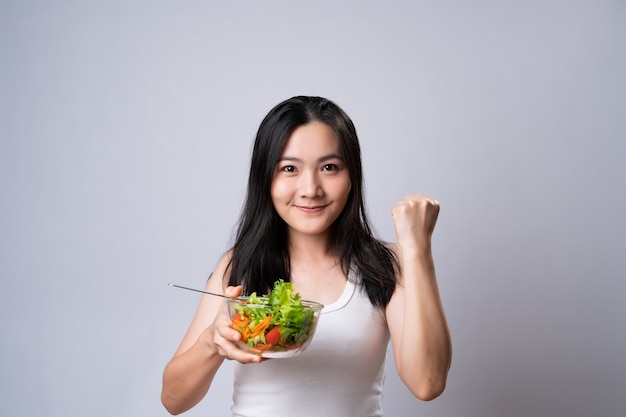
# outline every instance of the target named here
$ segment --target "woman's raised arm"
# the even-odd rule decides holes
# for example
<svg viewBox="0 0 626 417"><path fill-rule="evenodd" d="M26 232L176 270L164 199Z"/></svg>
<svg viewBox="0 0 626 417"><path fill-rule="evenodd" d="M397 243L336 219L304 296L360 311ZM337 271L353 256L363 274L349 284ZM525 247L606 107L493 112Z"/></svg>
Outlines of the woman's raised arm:
<svg viewBox="0 0 626 417"><path fill-rule="evenodd" d="M432 400L443 392L451 362L452 350L450 336L438 288L431 248L431 237L439 212L439 203L423 195L411 195L406 197L393 207L392 214L398 243L395 248L401 266L401 270L395 292L386 310L388 324L390 331L396 366L400 377L414 395L423 400Z"/></svg>

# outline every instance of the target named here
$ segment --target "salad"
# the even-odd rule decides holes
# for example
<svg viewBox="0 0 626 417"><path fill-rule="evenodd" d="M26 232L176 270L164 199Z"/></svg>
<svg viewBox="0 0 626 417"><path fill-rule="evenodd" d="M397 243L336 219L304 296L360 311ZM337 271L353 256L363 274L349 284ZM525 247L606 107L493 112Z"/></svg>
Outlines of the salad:
<svg viewBox="0 0 626 417"><path fill-rule="evenodd" d="M291 283L278 280L270 293L260 297L254 292L244 301L238 301L230 304L236 312L231 319L233 328L240 332L242 336L242 340L248 347L262 351L279 351L295 349L302 346L312 332L321 305L311 309L311 305L316 303L303 302Z"/></svg>

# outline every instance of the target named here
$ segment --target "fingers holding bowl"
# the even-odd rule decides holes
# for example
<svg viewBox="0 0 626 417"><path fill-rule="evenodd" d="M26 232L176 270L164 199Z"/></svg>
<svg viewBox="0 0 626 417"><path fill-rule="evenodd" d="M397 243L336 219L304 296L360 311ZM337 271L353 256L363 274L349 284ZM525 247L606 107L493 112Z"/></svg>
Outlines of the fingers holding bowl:
<svg viewBox="0 0 626 417"><path fill-rule="evenodd" d="M213 341L220 355L225 358L231 360L235 360L241 363L257 363L261 361L260 352L256 352L249 350L242 350L240 345L241 339L241 334L233 328L226 312L222 311L219 316L214 325L215 329Z"/></svg>

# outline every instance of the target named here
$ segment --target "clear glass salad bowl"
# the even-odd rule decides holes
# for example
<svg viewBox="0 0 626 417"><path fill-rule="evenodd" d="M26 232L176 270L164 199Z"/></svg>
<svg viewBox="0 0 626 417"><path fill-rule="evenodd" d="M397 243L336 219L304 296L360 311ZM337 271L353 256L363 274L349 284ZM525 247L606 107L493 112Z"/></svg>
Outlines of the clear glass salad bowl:
<svg viewBox="0 0 626 417"><path fill-rule="evenodd" d="M229 298L225 300L228 306L228 311L232 327L241 333L242 339L237 343L241 349L251 352L258 353L265 358L286 358L295 356L304 351L310 343L314 335L323 305L315 302L296 299L286 299L278 300L271 297L252 297Z"/></svg>

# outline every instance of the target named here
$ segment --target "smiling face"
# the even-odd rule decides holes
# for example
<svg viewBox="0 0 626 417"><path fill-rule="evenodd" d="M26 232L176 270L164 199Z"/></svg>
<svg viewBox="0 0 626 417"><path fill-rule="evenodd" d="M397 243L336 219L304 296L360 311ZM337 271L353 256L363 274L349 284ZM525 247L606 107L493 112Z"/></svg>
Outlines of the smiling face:
<svg viewBox="0 0 626 417"><path fill-rule="evenodd" d="M339 139L331 127L321 122L315 121L295 129L288 139L285 147L276 165L271 186L271 195L274 208L287 225L291 238L296 234L311 235L328 235L331 226L343 210L349 197L351 186L350 176L344 162Z"/></svg>

